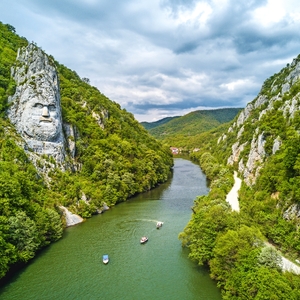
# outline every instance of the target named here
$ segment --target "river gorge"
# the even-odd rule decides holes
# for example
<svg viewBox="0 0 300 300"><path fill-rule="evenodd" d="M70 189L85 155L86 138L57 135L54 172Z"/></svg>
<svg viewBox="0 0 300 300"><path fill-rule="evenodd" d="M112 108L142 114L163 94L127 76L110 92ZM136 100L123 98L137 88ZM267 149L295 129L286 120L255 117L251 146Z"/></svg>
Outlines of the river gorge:
<svg viewBox="0 0 300 300"><path fill-rule="evenodd" d="M5 285L0 288L0 298L4 300L20 299L24 300L41 299L113 299L132 300L139 299L174 300L178 299L191 300L197 299L210 300L221 299L221 294L214 281L210 279L208 269L204 267L200 267L188 258L188 249L183 249L177 235L184 229L191 217L193 201L198 195L207 194L208 190L206 179L199 166L186 159L176 158L174 162L174 169L172 177L169 181L150 191L139 195L126 202L119 204L102 214L93 217L85 222L66 229L62 239L42 251L30 263L11 278ZM102 254L109 254L110 261L106 266L102 262ZM145 244L141 245L139 241L145 234L150 240ZM156 229L156 221L164 222L160 229Z"/></svg>

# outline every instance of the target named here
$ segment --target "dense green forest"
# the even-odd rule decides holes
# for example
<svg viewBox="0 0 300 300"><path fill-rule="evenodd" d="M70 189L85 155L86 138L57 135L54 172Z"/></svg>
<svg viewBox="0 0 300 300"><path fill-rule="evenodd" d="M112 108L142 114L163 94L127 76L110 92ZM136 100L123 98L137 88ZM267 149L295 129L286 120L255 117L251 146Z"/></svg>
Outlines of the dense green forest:
<svg viewBox="0 0 300 300"><path fill-rule="evenodd" d="M222 108L224 109L203 110L195 111L180 117L166 118L156 122L151 123L143 122L141 123L149 132L153 136L164 143L170 146L180 147L187 151L196 148L198 145L198 136L202 133L208 131L232 120L242 108Z"/></svg>
<svg viewBox="0 0 300 300"><path fill-rule="evenodd" d="M300 254L299 209L300 194L299 185L300 175L299 171L300 155L299 118L300 88L297 65L300 60L299 55L292 65L288 65L282 70L265 81L259 94L247 107L250 112L248 118L244 118L243 126L237 126L239 116L229 123L198 136L197 140L200 150L190 156L198 162L210 181L210 191L208 195L199 197L195 200L192 218L180 236L183 245L190 248L190 257L200 265L209 265L211 276L222 290L223 299L300 299L300 276L286 271L282 272L281 254L293 262L299 263ZM235 182L232 175L234 170L238 171L240 178L244 179L239 194L240 212L232 211L226 200L226 196ZM258 152L255 145L259 139L262 136L263 154L261 161L257 158L252 176L257 178L250 184L246 184L244 168L249 157L255 157ZM233 145L242 145L239 157L231 166L227 161L233 150ZM275 140L280 140L280 147L274 151ZM283 88L287 83L291 86L289 90Z"/></svg>
<svg viewBox="0 0 300 300"><path fill-rule="evenodd" d="M0 257L0 278L4 276L13 264L26 262L33 257L38 250L61 237L65 220L59 206L66 206L71 211L85 218L91 217L105 204L112 206L138 193L146 191L167 180L173 165L173 160L170 151L148 134L146 130L134 119L133 115L123 109L116 103L110 100L97 89L89 84L89 79L81 79L76 72L69 69L50 57L54 61L59 74L61 94L61 101L63 122L70 124L75 128L77 133L75 158L68 157L66 164L78 166L75 168L69 168L64 172L57 168L47 174L47 180L37 171L23 149L18 146L21 138L10 123L6 115L6 111L8 107L8 97L14 94L16 85L10 74L11 68L15 63L18 49L29 44L26 39L17 35L13 26L0 23ZM108 114L101 128L91 113L102 114L104 110ZM50 157L44 157L49 163L53 163Z"/></svg>

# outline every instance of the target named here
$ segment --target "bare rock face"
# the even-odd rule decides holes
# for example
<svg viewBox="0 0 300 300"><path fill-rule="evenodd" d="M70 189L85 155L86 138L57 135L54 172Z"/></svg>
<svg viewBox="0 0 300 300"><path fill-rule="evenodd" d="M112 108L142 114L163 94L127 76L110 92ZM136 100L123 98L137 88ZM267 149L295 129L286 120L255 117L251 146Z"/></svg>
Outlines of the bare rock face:
<svg viewBox="0 0 300 300"><path fill-rule="evenodd" d="M66 207L62 206L60 206L60 208L63 212L65 217L66 222L66 226L69 227L75 225L76 225L83 222L85 220L78 215L74 214L67 209Z"/></svg>
<svg viewBox="0 0 300 300"><path fill-rule="evenodd" d="M247 143L245 143L241 145L239 145L239 142L237 142L232 145L232 155L228 158L227 163L227 164L232 165L237 162L238 162L240 153L244 150L244 146L245 147Z"/></svg>
<svg viewBox="0 0 300 300"><path fill-rule="evenodd" d="M25 141L24 149L36 153L40 155L44 154L53 157L55 161L60 164L64 162L65 157L64 138L62 127L62 121L58 75L54 65L55 64L50 62L48 57L40 48L30 43L27 47L19 49L18 53L16 66L12 68L12 75L16 82L17 86L15 94L9 100L11 105L8 111L8 117Z"/></svg>
<svg viewBox="0 0 300 300"><path fill-rule="evenodd" d="M244 110L242 110L239 116L237 121L237 125L238 127L243 124L244 124L244 123L249 117L253 109L253 105L250 103L248 103Z"/></svg>

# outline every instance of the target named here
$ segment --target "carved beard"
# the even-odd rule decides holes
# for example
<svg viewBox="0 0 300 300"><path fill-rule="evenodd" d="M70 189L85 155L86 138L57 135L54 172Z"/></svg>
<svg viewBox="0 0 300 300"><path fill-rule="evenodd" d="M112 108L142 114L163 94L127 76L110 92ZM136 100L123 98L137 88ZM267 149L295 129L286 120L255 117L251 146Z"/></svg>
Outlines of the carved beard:
<svg viewBox="0 0 300 300"><path fill-rule="evenodd" d="M21 117L21 126L22 126L21 130L24 134L25 138L28 137L41 141L56 142L59 138L62 132L62 128L61 126L59 109L58 107L54 110L49 113L49 117L43 117L41 108L35 106L35 101L28 101L24 108L23 113Z"/></svg>
<svg viewBox="0 0 300 300"><path fill-rule="evenodd" d="M59 121L57 119L53 119L53 117L51 121L40 121L40 117L36 118L32 116L27 116L22 118L23 126L23 131L26 136L33 138L37 140L42 141L55 142L59 136L61 130Z"/></svg>

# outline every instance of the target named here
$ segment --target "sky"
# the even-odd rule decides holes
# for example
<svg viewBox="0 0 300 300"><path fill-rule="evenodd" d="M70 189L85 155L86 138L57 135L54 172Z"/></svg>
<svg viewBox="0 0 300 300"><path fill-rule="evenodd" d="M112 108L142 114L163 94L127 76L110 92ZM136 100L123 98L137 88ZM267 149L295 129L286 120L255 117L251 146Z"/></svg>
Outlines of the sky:
<svg viewBox="0 0 300 300"><path fill-rule="evenodd" d="M128 0L0 0L0 22L14 26L17 34L36 44L60 63L75 71L82 78L89 78L91 85L95 86L106 96L134 115L138 121L153 122L169 116L180 116L196 110L230 107L244 107L257 96L264 81L274 74L278 72L300 54L300 0Z"/></svg>

